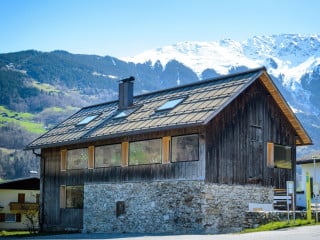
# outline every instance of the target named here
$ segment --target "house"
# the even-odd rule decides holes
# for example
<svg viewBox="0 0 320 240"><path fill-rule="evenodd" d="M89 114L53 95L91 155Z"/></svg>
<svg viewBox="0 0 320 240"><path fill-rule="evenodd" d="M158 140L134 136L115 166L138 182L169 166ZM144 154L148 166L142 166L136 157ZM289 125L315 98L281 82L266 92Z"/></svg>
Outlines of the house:
<svg viewBox="0 0 320 240"><path fill-rule="evenodd" d="M12 229L27 230L38 229L39 225L38 217L39 213L40 179L37 177L27 177L29 178L24 178L12 180L0 183L0 230L8 230Z"/></svg>
<svg viewBox="0 0 320 240"><path fill-rule="evenodd" d="M296 147L311 144L312 141L263 67L248 71L136 96L133 93L134 77L122 80L119 85L119 100L83 108L73 115L28 145L26 149L41 149L41 206L40 223L42 231L57 231L65 229L81 230L85 232L183 233L194 232L214 233L235 231L241 229L249 203L266 204L273 204L273 188L285 188L287 180L293 180L295 175Z"/></svg>
<svg viewBox="0 0 320 240"><path fill-rule="evenodd" d="M319 188L320 182L320 158L316 156L314 156L314 157L297 161L297 173L296 196L297 202L296 200L296 205L301 208L304 209L306 208L306 197L305 193L306 187L306 179L307 173L308 171L310 177L311 197L311 204L312 210L316 205L320 207L320 186Z"/></svg>

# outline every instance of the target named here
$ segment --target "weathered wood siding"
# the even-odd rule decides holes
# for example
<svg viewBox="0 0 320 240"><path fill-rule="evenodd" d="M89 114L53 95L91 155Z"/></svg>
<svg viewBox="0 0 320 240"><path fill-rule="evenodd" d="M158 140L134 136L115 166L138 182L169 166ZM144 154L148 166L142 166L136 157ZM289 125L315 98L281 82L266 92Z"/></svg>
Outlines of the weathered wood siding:
<svg viewBox="0 0 320 240"><path fill-rule="evenodd" d="M184 129L165 132L159 132L147 135L133 136L125 138L105 141L101 141L73 146L66 146L67 149L88 147L94 145L99 145L108 144L125 141L136 141L145 139L158 138L164 136L181 135L199 133L199 161L180 162L163 164L155 164L141 165L122 167L116 167L70 170L60 171L60 152L62 148L54 148L42 149L42 174L41 183L43 194L41 215L42 223L42 229L45 231L51 231L62 230L67 228L72 229L81 229L83 221L83 209L77 209L60 208L60 185L83 185L87 183L128 182L167 180L171 179L188 180L204 180L205 172L205 140L203 134L204 128L194 128L192 129Z"/></svg>
<svg viewBox="0 0 320 240"><path fill-rule="evenodd" d="M287 180L293 180L293 170L270 168L267 167L267 142L270 141L279 144L292 146L293 163L295 160L295 132L274 101L260 82L256 81L255 83L242 93L211 121L207 126L206 135L207 140L206 181L216 183L239 184L258 183L267 186L273 186L277 188L284 188Z"/></svg>

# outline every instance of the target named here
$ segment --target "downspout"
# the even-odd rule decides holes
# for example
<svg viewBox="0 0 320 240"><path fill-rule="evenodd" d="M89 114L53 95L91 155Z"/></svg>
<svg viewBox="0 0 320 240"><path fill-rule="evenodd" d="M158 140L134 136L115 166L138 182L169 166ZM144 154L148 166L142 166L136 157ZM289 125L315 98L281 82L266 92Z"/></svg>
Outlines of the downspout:
<svg viewBox="0 0 320 240"><path fill-rule="evenodd" d="M44 189L45 169L45 158L40 154L36 152L35 153L35 149L32 149L32 151L35 156L40 158L40 194L39 211L39 224L40 232L43 232L44 211L44 205L43 207L44 201Z"/></svg>

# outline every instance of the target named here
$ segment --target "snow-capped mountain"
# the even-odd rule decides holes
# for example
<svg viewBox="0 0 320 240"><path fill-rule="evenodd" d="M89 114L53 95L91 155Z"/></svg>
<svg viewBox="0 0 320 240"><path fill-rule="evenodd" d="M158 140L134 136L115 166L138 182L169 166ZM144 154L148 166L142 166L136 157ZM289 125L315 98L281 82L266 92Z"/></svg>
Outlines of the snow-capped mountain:
<svg viewBox="0 0 320 240"><path fill-rule="evenodd" d="M121 59L129 62L140 63L144 63L150 60L154 64L159 60L164 67L170 60L177 60L193 70L201 77L202 72L206 69L213 69L220 74L227 74L231 67L244 66L251 68L265 65L270 73L277 77L282 74L285 74L284 84L289 85L294 88L295 86L294 82L299 81L303 74L310 71L320 63L320 35L311 35L305 36L293 34L282 34L284 35L260 36L254 37L242 42L237 42L229 39L216 42L181 42L173 45L146 51L133 57L129 57Z"/></svg>
<svg viewBox="0 0 320 240"><path fill-rule="evenodd" d="M282 35L260 36L256 36L242 42L234 41L230 39L223 40L216 42L182 42L168 46L146 51L136 56L123 58L124 61L136 63L143 63L150 62L154 66L159 65L159 61L164 68L170 61L175 60L181 63L195 72L199 79L207 78L207 71L211 71L219 75L230 73L235 69L252 68L264 66L272 77L292 108L302 120L307 116L312 119L306 128L316 143L320 138L320 35L280 34Z"/></svg>

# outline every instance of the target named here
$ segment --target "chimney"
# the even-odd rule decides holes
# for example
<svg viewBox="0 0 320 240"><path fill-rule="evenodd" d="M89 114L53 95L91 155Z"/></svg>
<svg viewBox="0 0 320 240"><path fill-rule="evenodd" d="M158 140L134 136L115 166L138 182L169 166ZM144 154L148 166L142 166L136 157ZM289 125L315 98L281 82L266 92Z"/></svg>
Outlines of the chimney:
<svg viewBox="0 0 320 240"><path fill-rule="evenodd" d="M125 109L130 107L133 106L133 82L135 78L131 76L131 77L121 80L119 84L119 109Z"/></svg>

